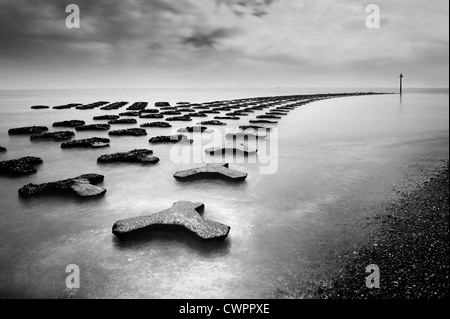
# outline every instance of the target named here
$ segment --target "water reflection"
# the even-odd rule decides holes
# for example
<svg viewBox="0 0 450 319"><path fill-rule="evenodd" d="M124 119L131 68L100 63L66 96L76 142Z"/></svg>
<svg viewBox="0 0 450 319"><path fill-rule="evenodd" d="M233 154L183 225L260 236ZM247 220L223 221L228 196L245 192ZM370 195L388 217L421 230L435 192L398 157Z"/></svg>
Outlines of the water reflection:
<svg viewBox="0 0 450 319"><path fill-rule="evenodd" d="M204 188L210 189L213 187L219 189L231 189L239 191L245 191L248 187L248 183L245 181L241 181L237 182L232 180L224 180L213 178L198 178L200 179L184 180L175 180L177 186L186 187L190 187L199 189Z"/></svg>
<svg viewBox="0 0 450 319"><path fill-rule="evenodd" d="M146 249L152 247L158 247L158 248L166 246L174 247L196 253L204 257L221 257L229 254L231 249L231 239L207 241L200 239L190 232L185 230L180 227L180 229L153 229L150 231L143 231L130 235L125 238L119 238L111 234L114 247L118 251Z"/></svg>
<svg viewBox="0 0 450 319"><path fill-rule="evenodd" d="M68 191L60 191L58 192L41 194L34 196L26 197L28 196L20 196L18 195L20 206L26 209L33 208L33 207L50 205L58 207L58 206L77 205L101 205L105 200L104 196L90 197L85 198L77 196L73 194ZM102 184L97 184L96 186L102 187Z"/></svg>

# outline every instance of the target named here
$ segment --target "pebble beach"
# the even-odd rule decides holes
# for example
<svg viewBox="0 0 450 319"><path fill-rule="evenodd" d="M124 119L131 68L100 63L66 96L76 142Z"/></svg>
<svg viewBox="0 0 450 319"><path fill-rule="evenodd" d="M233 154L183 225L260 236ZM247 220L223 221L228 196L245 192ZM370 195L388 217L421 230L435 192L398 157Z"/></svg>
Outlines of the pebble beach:
<svg viewBox="0 0 450 319"><path fill-rule="evenodd" d="M334 299L448 299L450 284L449 277L449 181L448 160L443 160L441 164L432 175L428 174L423 177L422 181L398 191L398 198L392 201L388 207L375 216L374 220L376 227L364 246L357 252L349 252L343 260L340 274L329 287L322 287L317 290L317 298ZM368 289L365 284L365 279L368 275L365 271L367 265L378 264L380 271L380 289Z"/></svg>

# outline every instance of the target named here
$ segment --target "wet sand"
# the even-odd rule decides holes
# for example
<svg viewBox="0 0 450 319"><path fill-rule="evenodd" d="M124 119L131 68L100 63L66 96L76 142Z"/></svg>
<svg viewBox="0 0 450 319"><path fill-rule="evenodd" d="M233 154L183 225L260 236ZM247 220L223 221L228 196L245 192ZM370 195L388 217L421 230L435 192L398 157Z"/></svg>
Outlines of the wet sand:
<svg viewBox="0 0 450 319"><path fill-rule="evenodd" d="M316 298L333 299L443 299L449 297L449 187L448 158L432 173L425 167L415 167L414 181L397 190L398 197L392 200L390 204L373 218L373 231L365 240L365 244L357 251L348 251L341 255L341 267L339 275L330 282L317 290ZM366 287L366 267L372 264L378 265L380 272L380 289L370 289Z"/></svg>

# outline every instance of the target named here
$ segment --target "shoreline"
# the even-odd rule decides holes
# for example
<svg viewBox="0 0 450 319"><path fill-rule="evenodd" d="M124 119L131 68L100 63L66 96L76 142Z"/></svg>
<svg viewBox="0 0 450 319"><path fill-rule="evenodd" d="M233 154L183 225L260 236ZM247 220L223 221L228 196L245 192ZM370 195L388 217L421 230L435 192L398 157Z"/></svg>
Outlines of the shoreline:
<svg viewBox="0 0 450 319"><path fill-rule="evenodd" d="M444 159L445 164L433 173L427 172L418 173L420 179L425 176L425 180L415 182L409 185L404 185L398 191L398 196L390 201L388 207L374 217L373 221L375 225L370 235L363 239L364 243L358 251L348 251L341 263L339 275L317 289L315 298L322 299L445 299L449 297L449 204L449 174L448 170L449 160ZM380 270L380 289L370 289L366 287L366 278L369 274L365 272L367 265L376 264Z"/></svg>

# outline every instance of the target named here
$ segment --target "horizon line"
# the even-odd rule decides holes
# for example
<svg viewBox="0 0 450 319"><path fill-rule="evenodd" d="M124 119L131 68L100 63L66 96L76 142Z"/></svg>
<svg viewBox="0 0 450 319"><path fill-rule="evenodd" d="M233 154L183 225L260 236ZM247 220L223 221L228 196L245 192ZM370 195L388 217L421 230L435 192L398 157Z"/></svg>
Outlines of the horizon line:
<svg viewBox="0 0 450 319"><path fill-rule="evenodd" d="M264 89L268 88L273 89L399 89L394 86L388 86L384 87L380 86L367 87L361 86L322 86L324 87L316 86L298 86L300 87L292 86L251 86L247 87L243 86L242 87L232 86L210 86L212 87L204 86L187 87L177 86L172 87L71 87L37 88L0 88L0 91L13 90L100 90L122 90L133 89L131 90L140 89ZM443 89L450 90L449 86L419 86L415 87L408 87L403 89Z"/></svg>

